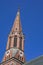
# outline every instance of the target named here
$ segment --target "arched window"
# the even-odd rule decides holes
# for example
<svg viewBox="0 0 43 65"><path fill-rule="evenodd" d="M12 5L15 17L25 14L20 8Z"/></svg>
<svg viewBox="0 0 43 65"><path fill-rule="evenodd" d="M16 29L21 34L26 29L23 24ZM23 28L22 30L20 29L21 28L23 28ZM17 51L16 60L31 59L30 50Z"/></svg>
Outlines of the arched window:
<svg viewBox="0 0 43 65"><path fill-rule="evenodd" d="M15 34L14 41L14 47L18 46L17 45L17 36Z"/></svg>
<svg viewBox="0 0 43 65"><path fill-rule="evenodd" d="M22 49L22 37L20 37L20 49Z"/></svg>

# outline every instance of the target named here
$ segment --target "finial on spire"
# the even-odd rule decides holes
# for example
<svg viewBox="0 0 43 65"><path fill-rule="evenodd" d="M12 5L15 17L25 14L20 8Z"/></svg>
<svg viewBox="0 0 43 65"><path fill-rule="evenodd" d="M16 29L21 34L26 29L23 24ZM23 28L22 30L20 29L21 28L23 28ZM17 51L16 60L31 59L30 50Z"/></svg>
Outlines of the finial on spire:
<svg viewBox="0 0 43 65"><path fill-rule="evenodd" d="M17 14L19 17L20 15L20 9L19 7Z"/></svg>
<svg viewBox="0 0 43 65"><path fill-rule="evenodd" d="M17 15L21 16L20 15L20 6L18 9Z"/></svg>
<svg viewBox="0 0 43 65"><path fill-rule="evenodd" d="M18 11L17 14L18 15L21 13Z"/></svg>

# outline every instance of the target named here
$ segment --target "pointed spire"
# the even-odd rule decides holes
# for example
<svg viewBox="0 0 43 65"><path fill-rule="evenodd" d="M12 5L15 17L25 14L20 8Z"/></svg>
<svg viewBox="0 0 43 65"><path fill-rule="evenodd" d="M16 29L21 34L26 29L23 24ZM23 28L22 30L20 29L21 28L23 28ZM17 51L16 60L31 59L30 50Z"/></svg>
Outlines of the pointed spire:
<svg viewBox="0 0 43 65"><path fill-rule="evenodd" d="M11 30L12 33L18 31L19 32L23 31L22 30L20 19L20 10L18 10L16 17L14 21L14 24L12 28L12 32Z"/></svg>

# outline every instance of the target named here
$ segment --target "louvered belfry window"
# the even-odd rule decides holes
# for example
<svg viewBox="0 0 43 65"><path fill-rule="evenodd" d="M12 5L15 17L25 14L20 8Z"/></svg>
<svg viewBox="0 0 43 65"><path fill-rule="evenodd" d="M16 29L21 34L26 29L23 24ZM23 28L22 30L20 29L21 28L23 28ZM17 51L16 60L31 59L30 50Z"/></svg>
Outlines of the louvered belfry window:
<svg viewBox="0 0 43 65"><path fill-rule="evenodd" d="M17 45L17 36L15 34L14 41L14 47L18 46Z"/></svg>
<svg viewBox="0 0 43 65"><path fill-rule="evenodd" d="M22 51L22 37L20 37L20 48Z"/></svg>
<svg viewBox="0 0 43 65"><path fill-rule="evenodd" d="M11 42L11 36L9 39L9 43L8 47L10 50Z"/></svg>

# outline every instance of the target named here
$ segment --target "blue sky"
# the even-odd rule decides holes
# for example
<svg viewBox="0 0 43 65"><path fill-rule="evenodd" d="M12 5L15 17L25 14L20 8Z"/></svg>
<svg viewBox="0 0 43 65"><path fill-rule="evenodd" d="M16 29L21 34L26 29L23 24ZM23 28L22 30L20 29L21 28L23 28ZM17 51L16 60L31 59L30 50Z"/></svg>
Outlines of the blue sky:
<svg viewBox="0 0 43 65"><path fill-rule="evenodd" d="M18 11L18 8L20 8L20 13L22 26L23 32L25 36L25 41L24 45L25 43L24 49L25 47L24 51L26 59L26 61L32 60L33 59L41 55L43 55L43 0L0 0L0 63L2 61L6 48L6 47L8 36L12 27L14 19L15 19L17 11Z"/></svg>

